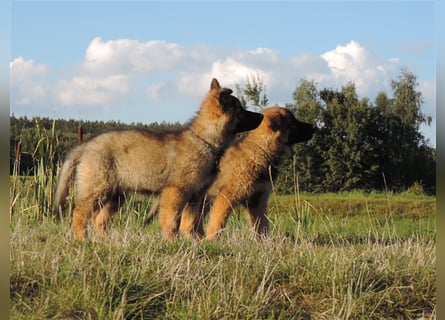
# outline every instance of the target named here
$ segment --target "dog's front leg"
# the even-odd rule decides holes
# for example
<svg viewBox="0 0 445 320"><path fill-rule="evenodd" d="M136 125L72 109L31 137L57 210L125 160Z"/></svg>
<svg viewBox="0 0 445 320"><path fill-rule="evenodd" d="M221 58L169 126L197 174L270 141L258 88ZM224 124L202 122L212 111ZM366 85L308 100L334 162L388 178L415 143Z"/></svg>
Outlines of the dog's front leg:
<svg viewBox="0 0 445 320"><path fill-rule="evenodd" d="M213 204L212 208L210 212L209 219L205 234L207 240L211 240L216 239L221 231L225 226L228 218L232 209L231 201L224 196L221 192L215 200Z"/></svg>
<svg viewBox="0 0 445 320"><path fill-rule="evenodd" d="M160 200L159 221L160 223L162 236L167 240L172 241L175 239L179 226L181 213L185 206L188 200L186 195L177 187L173 186L170 186L163 189L160 196Z"/></svg>

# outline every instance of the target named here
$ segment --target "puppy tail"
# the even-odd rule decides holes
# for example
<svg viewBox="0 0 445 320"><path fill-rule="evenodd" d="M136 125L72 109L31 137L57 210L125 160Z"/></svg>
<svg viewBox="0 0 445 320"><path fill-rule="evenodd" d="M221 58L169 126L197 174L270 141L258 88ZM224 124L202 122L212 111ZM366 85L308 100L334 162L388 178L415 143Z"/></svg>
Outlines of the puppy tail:
<svg viewBox="0 0 445 320"><path fill-rule="evenodd" d="M57 187L53 201L52 211L53 215L59 218L63 218L63 213L65 206L66 198L70 189L74 176L75 170L78 164L83 152L83 145L80 145L71 150L62 166L60 173Z"/></svg>
<svg viewBox="0 0 445 320"><path fill-rule="evenodd" d="M154 219L158 212L160 206L159 201L159 199L156 199L153 204L150 210L144 219L143 226L145 227L151 223Z"/></svg>

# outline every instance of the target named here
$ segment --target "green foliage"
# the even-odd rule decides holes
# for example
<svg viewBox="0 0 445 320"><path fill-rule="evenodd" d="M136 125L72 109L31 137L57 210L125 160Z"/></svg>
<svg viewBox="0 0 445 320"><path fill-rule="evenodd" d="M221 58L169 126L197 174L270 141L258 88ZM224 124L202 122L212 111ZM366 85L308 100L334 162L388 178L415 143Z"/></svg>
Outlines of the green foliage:
<svg viewBox="0 0 445 320"><path fill-rule="evenodd" d="M423 123L430 123L432 119L421 112L421 106L423 103L422 93L415 90L418 85L416 76L406 69L403 69L398 80L392 80L390 84L392 88L394 97L393 99L392 112L399 117L402 123L408 127L416 129Z"/></svg>
<svg viewBox="0 0 445 320"><path fill-rule="evenodd" d="M297 174L299 185L303 190L319 192L329 192L348 191L357 189L368 190L386 190L403 191L417 181L423 181L425 193L435 194L435 171L436 161L435 150L429 146L419 130L420 123L428 123L432 120L421 113L422 95L416 89L416 77L404 69L397 82L392 80L393 98L389 98L385 93L380 93L373 104L366 98L358 99L354 83L347 83L340 91L329 89L318 90L315 83L302 79L293 94L294 103L286 106L293 111L299 119L316 124L318 128L314 136L309 142L295 145L295 161L285 160L282 165L276 187L279 192L286 193L292 192L291 177Z"/></svg>
<svg viewBox="0 0 445 320"><path fill-rule="evenodd" d="M257 73L255 76L247 76L245 88L238 84L236 86L237 95L241 103L246 108L249 101L252 105L252 106L256 111L260 111L268 105L268 101L267 97L265 93L265 86L263 81Z"/></svg>
<svg viewBox="0 0 445 320"><path fill-rule="evenodd" d="M404 191L404 194L411 195L425 195L426 193L424 187L421 182L415 181L408 189Z"/></svg>

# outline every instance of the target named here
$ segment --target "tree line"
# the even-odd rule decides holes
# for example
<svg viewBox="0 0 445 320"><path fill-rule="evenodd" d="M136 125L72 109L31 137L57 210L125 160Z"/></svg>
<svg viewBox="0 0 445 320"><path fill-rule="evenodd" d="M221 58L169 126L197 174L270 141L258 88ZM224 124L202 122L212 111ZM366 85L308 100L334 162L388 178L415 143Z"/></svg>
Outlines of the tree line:
<svg viewBox="0 0 445 320"><path fill-rule="evenodd" d="M354 83L347 83L340 90L327 88L320 89L315 82L303 79L298 83L292 95L293 101L285 104L301 121L313 123L318 127L311 141L295 145L293 157L286 158L281 165L279 176L274 187L278 193L294 193L297 187L302 191L317 192L334 192L356 190L372 191L377 190L403 191L414 185L420 185L427 193L435 194L436 174L436 152L420 132L420 125L431 123L431 118L420 112L423 102L422 95L417 89L418 83L415 75L404 68L397 79L391 81L392 97L382 92L373 100L358 97ZM129 125L118 122L59 120L38 117L30 118L10 115L10 170L12 175L14 170L23 175L34 174L37 166L43 163L55 167L59 165L68 150L78 143L78 131L80 125L85 139L102 131L126 127L155 130L162 130L182 127L181 123L133 123ZM269 104L262 79L257 76L247 78L245 85L236 85L237 94L243 104L259 111Z"/></svg>
<svg viewBox="0 0 445 320"><path fill-rule="evenodd" d="M308 143L298 144L294 147L294 157L286 159L280 169L280 173L275 188L282 193L293 193L297 185L301 190L315 192L333 192L357 190L388 190L398 192L410 189L413 185L422 187L428 194L436 194L436 151L419 131L422 124L430 125L432 118L422 113L423 98L421 92L417 90L418 85L416 76L406 69L402 69L398 78L390 81L392 96L380 91L373 102L368 98L359 98L354 83L347 83L339 90L327 88L319 89L315 82L303 79L298 84L292 95L293 101L286 104L287 108L293 111L297 118L303 121L316 124L317 130L312 138ZM264 85L260 77L252 77L247 79L245 86L237 86L238 95L242 96L242 103L253 105L257 109L263 109L268 103Z"/></svg>

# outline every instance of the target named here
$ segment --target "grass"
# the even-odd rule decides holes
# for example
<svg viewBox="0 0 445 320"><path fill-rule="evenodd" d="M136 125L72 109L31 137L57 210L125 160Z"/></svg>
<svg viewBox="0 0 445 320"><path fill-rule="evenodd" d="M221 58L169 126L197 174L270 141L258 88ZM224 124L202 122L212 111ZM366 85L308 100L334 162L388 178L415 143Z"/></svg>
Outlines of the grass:
<svg viewBox="0 0 445 320"><path fill-rule="evenodd" d="M33 176L20 178L17 161L10 184L10 319L17 319L287 319L436 319L436 198L422 195L420 184L403 194L358 192L320 195L299 193L289 196L271 195L268 213L271 221L271 238L259 240L249 230L243 214L237 210L230 218L228 226L216 242L190 241L179 238L171 244L162 239L156 222L146 228L142 227L145 214L149 211L150 199L132 195L114 218L108 239L91 238L82 242L74 240L69 218L57 221L49 214L57 178L57 165L53 158L58 142L53 123L51 130L35 127L39 142L32 154L38 165Z"/></svg>
<svg viewBox="0 0 445 320"><path fill-rule="evenodd" d="M369 194L362 193L288 196L272 196L270 200L271 239L258 240L249 231L243 213L236 211L231 217L227 228L217 242L188 241L180 238L170 244L161 239L157 222L144 229L141 224L149 206L143 198L132 197L114 218L108 240L94 238L83 242L74 240L69 219L56 222L36 202L39 193L31 192L35 182L26 179L14 185L19 194L12 210L10 229L10 313L11 319L435 319L436 301L435 197Z"/></svg>
<svg viewBox="0 0 445 320"><path fill-rule="evenodd" d="M436 208L435 197L425 196L415 188L404 194L381 193L299 194L288 196L271 195L270 202L271 238L259 240L249 230L243 214L238 210L230 217L228 227L217 242L177 240L170 244L161 238L157 222L143 229L143 220L150 207L150 200L132 194L114 218L108 239L91 238L83 242L74 240L69 218L56 221L50 214L57 169L51 156L58 140L53 131L42 131L37 125L36 133L41 139L33 154L40 164L32 177L12 176L10 182L10 319L271 319L436 319Z"/></svg>
<svg viewBox="0 0 445 320"><path fill-rule="evenodd" d="M324 194L320 195L308 194L303 194L298 197L294 196L279 196L275 201L272 196L269 216L274 217L275 226L281 234L287 234L292 235L300 230L294 230L295 225L305 231L302 235L305 239L321 243L332 242L336 243L347 242L358 243L370 241L390 242L399 239L406 239L415 234L424 238L435 239L435 225L436 203L435 198L421 195L408 198L404 194L388 195L378 193L372 194L356 193L352 192L343 194ZM286 212L287 218L283 218L282 212Z"/></svg>

